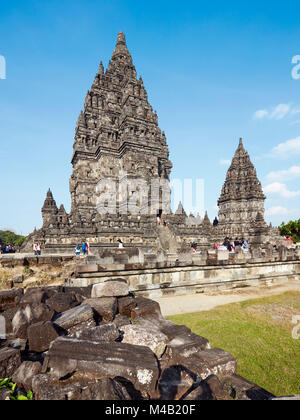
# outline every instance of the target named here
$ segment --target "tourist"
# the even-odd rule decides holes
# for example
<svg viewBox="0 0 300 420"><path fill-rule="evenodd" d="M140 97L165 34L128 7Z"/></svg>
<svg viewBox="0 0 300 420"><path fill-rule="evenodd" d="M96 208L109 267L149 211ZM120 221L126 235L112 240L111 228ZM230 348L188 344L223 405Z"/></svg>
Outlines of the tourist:
<svg viewBox="0 0 300 420"><path fill-rule="evenodd" d="M77 244L75 248L75 254L76 256L80 256L81 251L80 248L80 244Z"/></svg>
<svg viewBox="0 0 300 420"><path fill-rule="evenodd" d="M161 219L160 216L157 216L157 224L159 227L161 223Z"/></svg>
<svg viewBox="0 0 300 420"><path fill-rule="evenodd" d="M247 240L245 239L243 239L242 247L243 251L244 251L248 252L249 250L249 244Z"/></svg>
<svg viewBox="0 0 300 420"><path fill-rule="evenodd" d="M234 244L235 248L241 246L241 244L238 238L236 238L234 242Z"/></svg>
<svg viewBox="0 0 300 420"><path fill-rule="evenodd" d="M119 246L119 248L124 248L123 243L121 239L118 240Z"/></svg>
<svg viewBox="0 0 300 420"><path fill-rule="evenodd" d="M90 250L90 245L88 241L86 241L86 250L87 256L89 254Z"/></svg>
<svg viewBox="0 0 300 420"><path fill-rule="evenodd" d="M37 255L40 256L41 256L41 245L39 242L37 245Z"/></svg>
<svg viewBox="0 0 300 420"><path fill-rule="evenodd" d="M85 256L87 252L86 247L86 242L83 242L81 249L82 249L83 256Z"/></svg>
<svg viewBox="0 0 300 420"><path fill-rule="evenodd" d="M35 243L34 242L33 247L34 255L37 256L38 254L37 244Z"/></svg>
<svg viewBox="0 0 300 420"><path fill-rule="evenodd" d="M226 236L224 243L223 242L223 247L227 248L227 249L230 253L232 249L231 246L230 239L227 237Z"/></svg>

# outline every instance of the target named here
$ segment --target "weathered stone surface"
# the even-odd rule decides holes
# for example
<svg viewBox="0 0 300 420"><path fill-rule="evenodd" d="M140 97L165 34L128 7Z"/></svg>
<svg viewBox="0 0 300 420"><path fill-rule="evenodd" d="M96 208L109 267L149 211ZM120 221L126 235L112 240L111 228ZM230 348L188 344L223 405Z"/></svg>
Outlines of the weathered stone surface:
<svg viewBox="0 0 300 420"><path fill-rule="evenodd" d="M8 309L5 311L1 313L1 316L5 318L5 330L6 336L9 335L11 335L13 332L13 328L12 321L14 317L18 310L17 306L12 308Z"/></svg>
<svg viewBox="0 0 300 420"><path fill-rule="evenodd" d="M12 348L17 349L21 351L24 351L26 349L27 341L26 339L22 339L18 338L16 339L10 340L8 346Z"/></svg>
<svg viewBox="0 0 300 420"><path fill-rule="evenodd" d="M6 388L0 390L0 401L10 400L10 390Z"/></svg>
<svg viewBox="0 0 300 420"><path fill-rule="evenodd" d="M72 335L76 338L80 340L84 340L96 342L107 342L107 343L116 341L120 336L120 334L119 330L115 324L113 323L109 323L102 325L92 328L91 328L76 332Z"/></svg>
<svg viewBox="0 0 300 420"><path fill-rule="evenodd" d="M24 275L22 274L17 274L13 276L12 280L14 285L18 284L22 284L24 280Z"/></svg>
<svg viewBox="0 0 300 420"><path fill-rule="evenodd" d="M27 390L31 390L32 388L32 382L33 378L41 372L42 366L39 362L24 361L14 373L12 377L12 381L17 384L22 386Z"/></svg>
<svg viewBox="0 0 300 420"><path fill-rule="evenodd" d="M109 321L107 322L113 321L117 313L118 307L118 303L117 298L111 297L113 298L99 298L89 299L85 300L84 304L89 304L103 320L104 321Z"/></svg>
<svg viewBox="0 0 300 420"><path fill-rule="evenodd" d="M226 376L233 375L236 371L237 362L230 354L222 350L216 349L209 349L200 351L194 346L188 346L186 347L169 347L168 345L166 352L163 357L164 359L164 365L167 370L172 366L181 366L185 371L190 373L190 375L197 377L203 380L207 379L210 375L217 375Z"/></svg>
<svg viewBox="0 0 300 420"><path fill-rule="evenodd" d="M95 273L99 271L99 267L98 264L86 264L82 265L78 265L76 268L76 270L78 274L83 273Z"/></svg>
<svg viewBox="0 0 300 420"><path fill-rule="evenodd" d="M61 328L65 330L70 330L74 327L79 326L85 323L90 322L90 326L95 326L94 318L94 314L92 308L87 304L83 304L67 311L59 315L54 319L54 323Z"/></svg>
<svg viewBox="0 0 300 420"><path fill-rule="evenodd" d="M12 321L13 331L14 336L18 338L25 339L29 338L28 337L27 333L27 329L33 320L34 318L32 309L31 305L27 305L24 310L21 306L17 312L14 317Z"/></svg>
<svg viewBox="0 0 300 420"><path fill-rule="evenodd" d="M208 400L233 400L223 388L217 376L213 375L201 382L199 386L191 392L184 396L182 400L190 400L194 401L201 400L199 401Z"/></svg>
<svg viewBox="0 0 300 420"><path fill-rule="evenodd" d="M20 300L19 305L25 307L28 305L37 305L43 303L44 303L47 298L48 297L46 292L41 288L30 288L32 289L28 289L24 295L25 296L22 296Z"/></svg>
<svg viewBox="0 0 300 420"><path fill-rule="evenodd" d="M162 318L160 307L158 303L152 300L139 296L135 298L136 305L131 311L131 316L133 319L138 318L149 318L153 319L154 318L158 318L158 319Z"/></svg>
<svg viewBox="0 0 300 420"><path fill-rule="evenodd" d="M130 319L122 315L118 314L117 314L113 322L118 328L120 330L122 330L122 327L126 325L131 325L131 323Z"/></svg>
<svg viewBox="0 0 300 420"><path fill-rule="evenodd" d="M234 375L229 376L222 379L222 383L223 387L227 392L233 399L242 400L267 400L275 396L257 385L238 375L234 374Z"/></svg>
<svg viewBox="0 0 300 420"><path fill-rule="evenodd" d="M16 306L16 302L15 299L22 296L23 294L23 289L12 289L12 290L0 292L0 311L5 311Z"/></svg>
<svg viewBox="0 0 300 420"><path fill-rule="evenodd" d="M137 306L137 302L135 298L130 296L126 296L128 297L119 298L118 301L118 306L119 314L129 318L131 317L131 311Z"/></svg>
<svg viewBox="0 0 300 420"><path fill-rule="evenodd" d="M51 321L55 313L53 309L52 309L47 305L43 303L39 304L39 305L32 307L33 322L35 323L42 322Z"/></svg>
<svg viewBox="0 0 300 420"><path fill-rule="evenodd" d="M92 286L82 287L67 287L67 286L63 288L63 291L66 293L75 293L76 295L80 295L85 298L87 299L91 298L91 296Z"/></svg>
<svg viewBox="0 0 300 420"><path fill-rule="evenodd" d="M156 355L159 359L165 351L168 341L168 337L155 328L147 329L141 326L137 325L127 325L122 328L123 333L124 333L122 342L125 343L136 345L149 347Z"/></svg>
<svg viewBox="0 0 300 420"><path fill-rule="evenodd" d="M48 401L52 400L57 401L72 400L79 400L81 393L81 387L80 383L59 383L58 381L54 381L49 375L45 374L40 374L33 377L32 384L32 389L34 393L35 400L41 400Z"/></svg>
<svg viewBox="0 0 300 420"><path fill-rule="evenodd" d="M86 400L95 401L99 400L110 401L117 401L139 399L139 394L133 387L133 385L125 385L120 381L109 378L103 378L94 382L74 380L60 382L45 374L39 374L34 377L32 383L32 388L34 392L36 400Z"/></svg>
<svg viewBox="0 0 300 420"><path fill-rule="evenodd" d="M168 368L164 369L159 380L158 386L160 398L162 400L180 400L183 396L191 391L197 382L197 376L192 372L180 365L178 366L169 366ZM160 365L163 367L163 364Z"/></svg>
<svg viewBox="0 0 300 420"><path fill-rule="evenodd" d="M133 383L134 387L141 392L147 394L154 398L156 394L156 383L158 379L159 373L157 361L152 351L146 347L120 343L98 343L67 338L60 337L51 344L45 363L50 369L50 374L55 378L59 379L71 373L76 372L87 375L96 379L107 377L121 377L126 379Z"/></svg>
<svg viewBox="0 0 300 420"><path fill-rule="evenodd" d="M103 283L95 284L92 289L92 295L91 293L92 298L111 297L116 297L127 296L129 293L129 287L126 281L127 280L119 279L117 280L110 280Z"/></svg>
<svg viewBox="0 0 300 420"><path fill-rule="evenodd" d="M19 350L7 347L5 347L0 350L0 378L6 378L11 377L16 370L21 364L21 355Z"/></svg>
<svg viewBox="0 0 300 420"><path fill-rule="evenodd" d="M225 376L231 375L235 374L237 367L237 361L232 355L225 351L217 348L212 349L204 350L196 354L197 359L207 364L209 368L208 376L200 376L204 379L211 374Z"/></svg>
<svg viewBox="0 0 300 420"><path fill-rule="evenodd" d="M29 326L28 330L29 350L35 352L41 353L49 349L50 343L56 339L59 335L53 323L49 321L45 322L41 322Z"/></svg>
<svg viewBox="0 0 300 420"><path fill-rule="evenodd" d="M295 395L291 396L282 397L274 398L270 398L270 400L277 401L300 401L300 395Z"/></svg>
<svg viewBox="0 0 300 420"><path fill-rule="evenodd" d="M55 294L50 298L46 300L46 304L54 311L58 313L60 313L68 310L74 307L79 305L79 302L78 302L74 293L64 293L60 292L62 293L57 293Z"/></svg>
<svg viewBox="0 0 300 420"><path fill-rule="evenodd" d="M110 378L103 378L95 383L90 385L83 389L81 393L80 400L84 400L97 401L104 400L113 401L132 400L132 398L128 392L125 386L114 380Z"/></svg>

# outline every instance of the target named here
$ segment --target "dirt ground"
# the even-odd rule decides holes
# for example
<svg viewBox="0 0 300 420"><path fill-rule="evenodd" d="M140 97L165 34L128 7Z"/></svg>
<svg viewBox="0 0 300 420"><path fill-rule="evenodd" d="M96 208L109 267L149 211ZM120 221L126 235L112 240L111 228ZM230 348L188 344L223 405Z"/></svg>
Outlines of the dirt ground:
<svg viewBox="0 0 300 420"><path fill-rule="evenodd" d="M249 287L245 289L231 290L217 293L201 294L186 295L156 298L154 299L160 304L163 316L167 316L205 311L213 309L216 307L236 302L246 301L244 300L266 297L284 293L288 291L300 291L300 282L290 282L280 285L271 286Z"/></svg>

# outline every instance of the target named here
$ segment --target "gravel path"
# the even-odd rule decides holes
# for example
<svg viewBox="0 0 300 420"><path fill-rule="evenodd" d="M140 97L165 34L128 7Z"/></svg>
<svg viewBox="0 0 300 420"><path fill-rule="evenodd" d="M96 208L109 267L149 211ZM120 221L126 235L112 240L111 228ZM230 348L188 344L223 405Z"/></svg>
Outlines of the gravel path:
<svg viewBox="0 0 300 420"><path fill-rule="evenodd" d="M266 297L284 293L288 291L296 291L300 292L300 282L290 282L285 284L273 286L249 287L245 289L225 291L221 293L199 294L175 296L158 298L152 299L157 301L160 304L163 316L169 316L173 315L198 312L207 311L220 306L236 302L240 302L245 300Z"/></svg>

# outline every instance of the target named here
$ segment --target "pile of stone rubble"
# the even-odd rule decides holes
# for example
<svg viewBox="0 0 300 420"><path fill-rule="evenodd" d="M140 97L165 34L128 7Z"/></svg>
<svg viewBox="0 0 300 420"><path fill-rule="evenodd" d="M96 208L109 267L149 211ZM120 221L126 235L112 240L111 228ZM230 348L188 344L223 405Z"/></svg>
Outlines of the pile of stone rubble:
<svg viewBox="0 0 300 420"><path fill-rule="evenodd" d="M222 350L210 347L208 340L192 333L189 328L177 325L162 317L159 305L154 301L130 294L126 280L119 279L83 288L76 288L59 286L27 289L14 289L0 293L0 315L1 325L6 327L6 336L0 340L0 378L12 377L20 392L32 389L35 400L185 400L269 399L275 397L268 392L236 374L237 362L230 354ZM8 391L0 390L0 399L8 399Z"/></svg>

